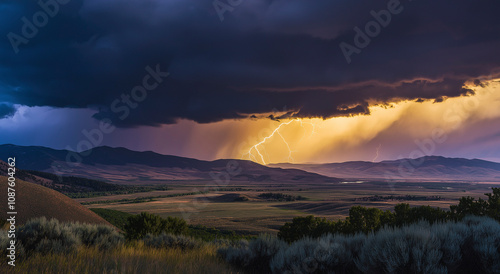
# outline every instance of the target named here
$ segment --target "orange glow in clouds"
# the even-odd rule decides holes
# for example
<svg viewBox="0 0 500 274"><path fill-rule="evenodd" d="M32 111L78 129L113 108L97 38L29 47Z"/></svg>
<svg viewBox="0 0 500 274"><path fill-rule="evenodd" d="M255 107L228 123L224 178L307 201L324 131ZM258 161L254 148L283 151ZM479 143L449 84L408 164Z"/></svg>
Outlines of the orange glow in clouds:
<svg viewBox="0 0 500 274"><path fill-rule="evenodd" d="M178 124L166 125L161 128L151 129L151 143L162 143L166 142L179 144L175 146L165 146L163 153L208 160L227 158L251 160L263 164L287 162L299 163L316 162L314 163L337 162L354 160L377 161L409 157L411 152L418 148L416 142L430 138L435 129L447 135L446 141L437 145L434 154L452 157L461 157L469 155L486 159L491 155L490 160L499 160L494 148L500 147L500 139L493 137L498 135L500 130L500 82L492 80L486 87L466 86L477 92L473 96L449 98L443 102L437 103L430 101L419 103L412 101L402 101L385 106L370 106L370 115L324 119L285 119L278 121L264 118L237 120L227 120L215 123L201 124L182 119Z"/></svg>
<svg viewBox="0 0 500 274"><path fill-rule="evenodd" d="M250 129L250 135L257 136L257 141L252 144L243 141L247 146L240 147L240 158L254 161L263 164L286 162L332 162L340 158L344 160L364 158L368 160L375 160L384 153L382 147L391 147L399 142L406 143L410 145L419 139L423 140L431 136L433 130L438 129L448 134L458 135L467 132L466 128L478 121L500 117L500 95L497 91L499 86L498 81L492 81L485 87L467 86L476 91L476 95L464 97L450 98L441 103L427 102L419 103L412 101L403 101L386 106L370 106L371 115L348 117L340 117L328 119L295 119L278 122L273 121L268 127L252 132ZM365 147L370 143L374 143L369 151L359 151ZM387 137L388 133L393 136L395 143ZM388 158L398 158L405 155L393 155ZM385 136L380 141L372 142L381 136ZM345 153L351 151L351 157L346 157Z"/></svg>

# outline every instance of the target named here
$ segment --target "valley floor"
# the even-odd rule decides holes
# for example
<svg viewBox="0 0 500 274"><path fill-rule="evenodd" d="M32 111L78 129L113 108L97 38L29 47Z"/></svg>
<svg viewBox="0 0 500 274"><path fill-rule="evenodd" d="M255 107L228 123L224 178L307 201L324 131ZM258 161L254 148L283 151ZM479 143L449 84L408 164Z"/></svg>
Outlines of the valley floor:
<svg viewBox="0 0 500 274"><path fill-rule="evenodd" d="M408 203L412 206L427 205L448 209L450 204L456 204L460 197L468 196L485 198L484 193L490 193L492 187L500 187L500 183L465 183L433 182L412 183L402 182L391 184L384 182L369 182L299 185L291 183L284 183L280 184L265 182L246 184L239 182L234 182L222 189L216 190L217 185L205 185L198 182L170 185L172 190L147 193L77 199L81 203L93 203L86 206L93 208L107 208L135 214L146 211L164 217L169 216L182 217L191 224L235 231L244 234L275 233L286 222L297 216L313 215L330 219L345 218L348 214L349 208L356 205L379 208L385 210L392 209L397 203ZM279 193L296 197L300 195L307 200L283 201L264 199L258 196L264 193ZM207 189L209 193L162 198L154 198L161 195L198 192ZM154 201L144 202L115 202L120 199L134 199L140 197L152 197Z"/></svg>

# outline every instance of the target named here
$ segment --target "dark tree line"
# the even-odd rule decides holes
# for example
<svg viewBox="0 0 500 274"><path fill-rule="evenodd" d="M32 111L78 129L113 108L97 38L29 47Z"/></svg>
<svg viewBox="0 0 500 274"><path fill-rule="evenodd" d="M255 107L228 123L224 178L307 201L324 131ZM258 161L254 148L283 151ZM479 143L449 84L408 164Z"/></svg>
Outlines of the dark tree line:
<svg viewBox="0 0 500 274"><path fill-rule="evenodd" d="M306 199L302 196L295 196L286 194L278 193L263 193L257 196L260 198L269 200L280 201L291 201L304 200Z"/></svg>

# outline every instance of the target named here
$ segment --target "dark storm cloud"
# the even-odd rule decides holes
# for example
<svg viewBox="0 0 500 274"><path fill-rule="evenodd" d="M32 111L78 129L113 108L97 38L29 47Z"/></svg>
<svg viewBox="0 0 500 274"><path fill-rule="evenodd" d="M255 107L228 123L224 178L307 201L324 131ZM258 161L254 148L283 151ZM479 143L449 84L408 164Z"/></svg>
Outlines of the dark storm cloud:
<svg viewBox="0 0 500 274"><path fill-rule="evenodd" d="M0 119L1 119L13 116L15 114L16 110L16 109L14 106L6 104L0 104Z"/></svg>
<svg viewBox="0 0 500 274"><path fill-rule="evenodd" d="M353 43L355 26L362 28L373 18L369 11L387 9L387 1L270 1L246 0L233 11L224 13L225 20L221 22L210 1L74 0L60 6L60 10L28 43L19 45L19 53L15 54L7 35L11 33L21 34L24 16L29 19L42 8L33 1L3 1L0 10L6 16L1 18L0 33L5 39L0 39L0 101L33 106L41 106L93 108L99 111L94 118L111 118L118 126L158 125L175 122L183 118L205 123L227 119L236 119L287 107L295 117L328 117L367 114L369 104L409 99L441 101L445 99L470 93L462 88L463 82L489 73L500 64L499 45L500 18L496 14L500 7L499 1L401 1L402 13L393 16L389 25L358 54L353 54L351 64L347 63L339 47L340 42ZM146 66L153 68L157 66L171 74L122 120L111 108L111 104L139 84L147 73Z"/></svg>

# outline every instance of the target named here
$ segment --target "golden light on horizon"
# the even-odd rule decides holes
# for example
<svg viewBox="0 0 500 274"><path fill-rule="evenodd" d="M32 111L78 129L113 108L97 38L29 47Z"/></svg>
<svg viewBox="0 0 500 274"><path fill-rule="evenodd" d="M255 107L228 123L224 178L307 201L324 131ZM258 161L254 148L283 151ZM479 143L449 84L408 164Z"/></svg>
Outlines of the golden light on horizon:
<svg viewBox="0 0 500 274"><path fill-rule="evenodd" d="M434 129L439 129L448 135L448 140L436 148L436 155L447 155L461 157L465 155L482 155L477 157L498 161L496 152L489 148L499 147L497 135L497 130L500 123L500 85L498 80L490 80L487 86L467 86L475 91L476 95L449 98L442 102L436 103L429 101L418 103L414 101L402 101L385 106L381 105L370 106L370 115L331 118L325 120L317 118L311 119L302 119L301 123L293 122L280 128L280 135L275 134L258 147L265 161L254 151L253 161L263 164L288 162L301 163L311 162L315 163L338 162L360 160L368 161L393 159L405 157L409 157L409 153L417 148L416 141L431 137ZM184 119L175 124L162 126L160 134L158 129L151 129L151 142L160 143L168 140L181 145L175 147L175 153L166 149L163 153L167 154L171 153L204 160L227 159L250 159L248 153L250 149L260 143L267 137L282 123L294 120L286 119L278 121L265 118L251 119L227 120L214 123L200 124ZM485 143L478 141L486 138Z"/></svg>
<svg viewBox="0 0 500 274"><path fill-rule="evenodd" d="M317 118L309 119L293 119L278 121L246 121L248 136L237 147L237 152L233 151L230 157L250 160L263 164L289 162L301 163L306 162L324 162L333 161L336 152L357 151L357 147L361 147L372 141L378 136L392 131L396 142L398 137L409 139L425 138L431 134L433 129L437 128L448 134L461 131L475 121L500 117L500 107L499 109L500 94L497 92L499 85L497 80L491 80L486 87L476 86L467 86L475 91L476 95L448 98L444 102L436 103L429 101L422 102L408 101L402 101L385 106L370 106L370 115L331 118L325 120ZM380 142L373 151L373 156L378 156L379 150L383 150L383 146ZM267 124L259 129L258 124Z"/></svg>

